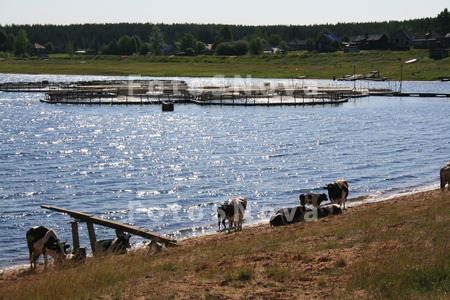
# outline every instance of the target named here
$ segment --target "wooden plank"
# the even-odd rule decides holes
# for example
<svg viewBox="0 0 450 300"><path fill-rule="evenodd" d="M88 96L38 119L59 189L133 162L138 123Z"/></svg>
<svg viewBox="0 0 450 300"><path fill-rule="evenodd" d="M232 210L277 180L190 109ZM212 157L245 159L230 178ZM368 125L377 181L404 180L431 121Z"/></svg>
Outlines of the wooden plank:
<svg viewBox="0 0 450 300"><path fill-rule="evenodd" d="M84 222L88 222L99 225L119 230L133 234L144 238L158 241L164 243L175 244L177 241L141 228L134 226L105 219L97 217L84 213L80 212L52 206L45 205L41 205L42 208L51 210L67 214L76 219L78 219Z"/></svg>

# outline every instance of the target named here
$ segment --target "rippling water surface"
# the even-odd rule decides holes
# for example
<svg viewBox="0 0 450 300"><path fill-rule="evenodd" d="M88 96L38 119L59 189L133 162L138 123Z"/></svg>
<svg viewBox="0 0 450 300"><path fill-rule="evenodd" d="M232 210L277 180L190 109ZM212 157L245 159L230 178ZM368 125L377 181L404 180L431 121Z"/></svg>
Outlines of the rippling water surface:
<svg viewBox="0 0 450 300"><path fill-rule="evenodd" d="M356 99L339 106L289 107L246 107L175 105L175 112L163 113L160 106L101 106L49 105L38 101L45 95L33 93L0 93L0 251L0 267L26 263L28 255L24 233L30 226L43 225L55 228L62 239L71 239L68 216L42 209L39 205L46 204L84 212L110 219L128 223L177 238L217 231L215 213L218 204L239 194L247 197L250 203L246 216L246 224L266 221L274 210L281 207L296 205L299 192L322 191L323 185L338 178L346 178L350 185L350 198L369 195L377 198L438 185L438 169L450 159L450 142L448 128L449 98L417 98L372 97ZM68 81L101 79L105 77L62 76L0 75L0 81ZM450 93L450 84L407 82L403 84L403 91ZM222 79L186 79L192 87ZM98 239L114 235L112 230L96 226ZM338 83L329 81L306 81L301 84L332 86ZM80 225L81 245L88 246L87 229ZM376 83L358 83L362 89ZM133 237L132 242L137 243L143 240Z"/></svg>

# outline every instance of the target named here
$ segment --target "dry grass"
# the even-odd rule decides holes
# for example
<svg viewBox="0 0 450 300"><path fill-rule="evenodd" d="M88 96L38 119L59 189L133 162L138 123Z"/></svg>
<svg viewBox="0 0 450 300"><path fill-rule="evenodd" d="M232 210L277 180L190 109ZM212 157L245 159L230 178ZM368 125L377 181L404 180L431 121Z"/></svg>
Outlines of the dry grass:
<svg viewBox="0 0 450 300"><path fill-rule="evenodd" d="M252 227L245 226L242 232L227 234L218 234L189 239L166 251L150 257L146 251L139 251L120 256L113 256L88 260L85 264L53 267L45 271L41 267L35 275L25 270L3 273L0 277L0 299L47 299L51 298L68 299L251 299L330 299L448 299L450 292L450 194L443 195L437 190L403 197L380 203L368 204L350 208L342 215L307 223L300 223L284 227L271 228L267 225Z"/></svg>

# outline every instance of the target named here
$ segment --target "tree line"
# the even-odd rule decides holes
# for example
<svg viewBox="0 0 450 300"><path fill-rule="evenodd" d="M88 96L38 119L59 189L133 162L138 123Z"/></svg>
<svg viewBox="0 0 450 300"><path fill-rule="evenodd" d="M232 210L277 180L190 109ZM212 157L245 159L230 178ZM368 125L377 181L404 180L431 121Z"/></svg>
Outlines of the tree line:
<svg viewBox="0 0 450 300"><path fill-rule="evenodd" d="M34 43L44 45L47 53L62 52L72 53L78 50L91 50L96 53L126 55L138 54L143 55L149 54L158 55L164 54L163 50L170 48L175 52L180 52L186 55L204 54L206 50L213 51L218 55L234 55L261 54L265 45L271 45L287 51L286 43L294 39L305 40L312 44L322 33L332 33L347 41L352 36L383 33L389 35L400 29L406 29L412 32L423 34L431 30L444 34L450 33L450 14L447 8L435 17L400 21L325 24L319 25L278 25L256 26L212 24L163 24L141 23L89 24L57 25L16 25L16 24L0 26L0 52L18 55L26 55L31 53Z"/></svg>

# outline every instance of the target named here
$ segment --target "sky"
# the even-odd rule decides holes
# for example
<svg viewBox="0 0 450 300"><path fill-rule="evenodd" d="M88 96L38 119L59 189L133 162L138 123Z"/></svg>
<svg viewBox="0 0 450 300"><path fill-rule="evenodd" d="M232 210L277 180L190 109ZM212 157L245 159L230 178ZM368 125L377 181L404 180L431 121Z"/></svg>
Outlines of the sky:
<svg viewBox="0 0 450 300"><path fill-rule="evenodd" d="M0 25L18 24L54 24L59 25L93 23L118 23L122 22L137 23L178 23L260 25L304 25L364 22L400 21L428 17L435 17L446 8L450 9L450 0L291 0L248 0L224 0L220 1L194 0L161 0L157 1L145 0L102 0L98 1L90 0L0 0Z"/></svg>

